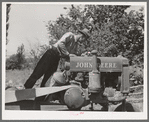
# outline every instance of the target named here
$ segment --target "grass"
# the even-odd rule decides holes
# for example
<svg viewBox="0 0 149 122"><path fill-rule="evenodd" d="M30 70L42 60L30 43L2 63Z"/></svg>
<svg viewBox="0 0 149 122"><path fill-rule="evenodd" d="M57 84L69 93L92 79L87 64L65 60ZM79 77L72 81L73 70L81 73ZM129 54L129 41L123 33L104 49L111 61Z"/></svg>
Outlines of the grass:
<svg viewBox="0 0 149 122"><path fill-rule="evenodd" d="M143 112L143 102L139 102L137 103L132 103L136 108L140 110L140 112Z"/></svg>
<svg viewBox="0 0 149 122"><path fill-rule="evenodd" d="M31 74L33 70L31 69L26 69L22 70L7 70L6 73L6 88L8 85L15 86L20 86L24 85L24 84ZM40 78L37 82L37 83L41 82L42 78Z"/></svg>

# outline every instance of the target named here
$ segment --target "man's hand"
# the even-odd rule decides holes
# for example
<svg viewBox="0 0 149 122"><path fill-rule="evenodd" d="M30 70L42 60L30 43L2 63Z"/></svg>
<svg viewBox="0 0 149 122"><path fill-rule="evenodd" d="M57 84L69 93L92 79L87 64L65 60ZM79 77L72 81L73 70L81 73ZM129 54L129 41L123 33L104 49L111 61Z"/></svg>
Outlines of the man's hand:
<svg viewBox="0 0 149 122"><path fill-rule="evenodd" d="M89 52L85 52L81 54L82 57L87 56L91 56L91 53Z"/></svg>
<svg viewBox="0 0 149 122"><path fill-rule="evenodd" d="M74 54L69 54L69 57L76 57L76 55Z"/></svg>

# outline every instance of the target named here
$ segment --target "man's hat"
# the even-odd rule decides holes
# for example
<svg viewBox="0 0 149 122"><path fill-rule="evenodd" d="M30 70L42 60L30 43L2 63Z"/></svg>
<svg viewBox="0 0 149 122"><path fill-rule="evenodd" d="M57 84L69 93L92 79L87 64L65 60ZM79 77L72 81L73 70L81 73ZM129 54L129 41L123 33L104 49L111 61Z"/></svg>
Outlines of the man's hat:
<svg viewBox="0 0 149 122"><path fill-rule="evenodd" d="M90 37L89 30L85 28L86 29L80 30L78 30L80 33L84 35L88 38Z"/></svg>

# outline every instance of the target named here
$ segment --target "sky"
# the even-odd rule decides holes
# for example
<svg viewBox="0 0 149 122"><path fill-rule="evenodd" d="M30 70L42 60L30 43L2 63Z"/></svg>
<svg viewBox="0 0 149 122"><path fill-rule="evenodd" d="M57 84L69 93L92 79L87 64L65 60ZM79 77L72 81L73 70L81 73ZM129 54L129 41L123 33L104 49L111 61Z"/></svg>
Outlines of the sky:
<svg viewBox="0 0 149 122"><path fill-rule="evenodd" d="M33 48L34 44L36 45L37 43L44 44L48 44L49 40L48 35L48 33L45 26L46 24L49 20L53 21L57 19L60 15L61 14L66 14L66 10L63 9L64 6L68 7L71 5L43 5L39 4L27 5L20 4L22 5L16 4L12 4L10 13L10 17L9 21L10 25L9 29L9 33L8 37L9 41L8 45L6 47L7 51L7 55L11 55L17 52L17 47L21 45L22 43L24 44L27 55L31 48Z"/></svg>
<svg viewBox="0 0 149 122"><path fill-rule="evenodd" d="M59 14L66 14L67 10L63 9L64 7L68 7L67 8L71 6L71 4L28 4L12 4L11 6L9 23L10 23L8 34L9 33L8 37L9 41L9 42L6 47L7 51L7 55L8 57L11 55L16 53L17 51L18 46L19 46L23 43L25 47L25 52L28 56L31 48L32 49L34 46L34 45L41 44L48 44L49 42L48 33L45 26L46 24L49 20L54 21L61 15ZM137 10L141 7L136 6L132 6L132 7L128 9L128 11L133 10Z"/></svg>

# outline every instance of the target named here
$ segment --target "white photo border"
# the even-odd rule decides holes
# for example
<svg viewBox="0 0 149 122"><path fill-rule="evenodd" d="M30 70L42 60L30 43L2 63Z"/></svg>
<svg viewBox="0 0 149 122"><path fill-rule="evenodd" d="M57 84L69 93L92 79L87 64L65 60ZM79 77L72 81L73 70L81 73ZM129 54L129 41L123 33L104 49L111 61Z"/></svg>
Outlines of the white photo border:
<svg viewBox="0 0 149 122"><path fill-rule="evenodd" d="M147 119L147 115L148 111L147 110L148 106L147 101L147 76L147 2L73 2L60 2L22 2L2 2L2 120L143 120ZM90 112L86 111L82 112L85 114L80 114L80 112L76 111L24 111L15 111L5 110L5 80L6 76L5 72L5 68L6 48L6 21L5 23L6 17L6 4L10 4L8 3L15 4L27 4L25 5L32 4L85 4L83 3L87 4L114 5L144 5L145 19L144 25L145 23L144 44L144 97L143 101L144 101L143 107L144 111L142 112L96 112Z"/></svg>

